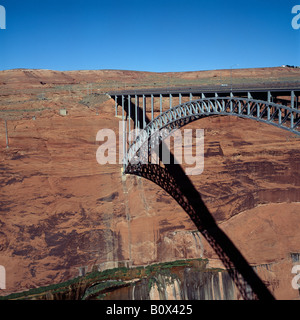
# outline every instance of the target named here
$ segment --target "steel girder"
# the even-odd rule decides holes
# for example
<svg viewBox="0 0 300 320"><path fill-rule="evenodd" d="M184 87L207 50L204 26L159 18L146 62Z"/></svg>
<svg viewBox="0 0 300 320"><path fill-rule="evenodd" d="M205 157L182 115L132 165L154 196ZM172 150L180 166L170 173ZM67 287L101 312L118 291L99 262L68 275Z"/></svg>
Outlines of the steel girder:
<svg viewBox="0 0 300 320"><path fill-rule="evenodd" d="M232 97L211 97L190 101L173 107L164 112L151 121L140 133L132 144L131 144L125 157L125 173L129 163L136 163L141 162L146 163L150 153L149 148L155 148L175 129L182 127L188 123L203 117L214 115L231 115L251 119L273 125L280 128L287 130L295 134L300 135L300 110L271 102L246 98ZM138 160L134 161L137 156Z"/></svg>

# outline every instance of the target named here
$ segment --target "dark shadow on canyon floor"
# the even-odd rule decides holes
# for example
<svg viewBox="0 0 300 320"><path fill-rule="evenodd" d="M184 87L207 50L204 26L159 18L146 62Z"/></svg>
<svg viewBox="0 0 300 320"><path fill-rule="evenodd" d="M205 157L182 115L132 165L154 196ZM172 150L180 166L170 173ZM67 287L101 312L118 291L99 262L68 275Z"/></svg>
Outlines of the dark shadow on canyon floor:
<svg viewBox="0 0 300 320"><path fill-rule="evenodd" d="M129 165L128 169L128 173L137 175L145 178L157 184L173 197L189 216L199 231L205 238L214 250L226 268L245 301L251 299L269 300L274 298L253 269L228 237L218 226L202 200L200 195L182 169L179 165L166 165L164 169L162 166L150 164L148 165L142 165Z"/></svg>

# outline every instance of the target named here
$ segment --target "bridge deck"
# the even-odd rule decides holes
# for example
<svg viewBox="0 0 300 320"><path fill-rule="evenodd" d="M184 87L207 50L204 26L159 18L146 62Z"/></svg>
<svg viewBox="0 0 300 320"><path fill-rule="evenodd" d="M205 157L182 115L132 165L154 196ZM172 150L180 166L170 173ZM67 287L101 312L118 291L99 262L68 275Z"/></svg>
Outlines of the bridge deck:
<svg viewBox="0 0 300 320"><path fill-rule="evenodd" d="M133 89L126 90L110 91L106 93L111 96L132 95L142 96L143 95L163 95L172 94L176 95L180 94L185 95L192 93L196 95L197 94L216 94L214 93L223 94L221 93L227 94L233 92L236 94L244 94L248 92L259 93L271 92L275 95L290 95L291 90L292 92L293 90L296 96L300 95L300 82L268 83L257 84L251 85L247 84L235 85L231 86L229 84L225 86L218 85L212 86L195 86L155 88Z"/></svg>

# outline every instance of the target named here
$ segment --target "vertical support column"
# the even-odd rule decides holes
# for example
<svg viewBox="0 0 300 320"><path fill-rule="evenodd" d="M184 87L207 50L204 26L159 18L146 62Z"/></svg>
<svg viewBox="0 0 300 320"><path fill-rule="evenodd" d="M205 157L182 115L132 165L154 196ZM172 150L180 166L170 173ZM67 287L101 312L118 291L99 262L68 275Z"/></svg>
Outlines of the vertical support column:
<svg viewBox="0 0 300 320"><path fill-rule="evenodd" d="M171 110L172 106L172 95L170 92L169 97L169 107Z"/></svg>
<svg viewBox="0 0 300 320"><path fill-rule="evenodd" d="M118 114L118 105L117 101L118 97L115 95L115 114L116 118Z"/></svg>
<svg viewBox="0 0 300 320"><path fill-rule="evenodd" d="M269 103L272 102L272 96L270 91L268 91L267 95L268 93L268 98L267 98Z"/></svg>
<svg viewBox="0 0 300 320"><path fill-rule="evenodd" d="M223 110L217 110L220 109L218 104L217 100L214 100L214 105L215 111L218 111L219 112ZM215 98L218 98L218 94L219 93L215 92Z"/></svg>
<svg viewBox="0 0 300 320"><path fill-rule="evenodd" d="M291 108L294 108L295 106L295 95L294 91L291 91Z"/></svg>
<svg viewBox="0 0 300 320"><path fill-rule="evenodd" d="M247 115L250 115L250 104L248 101L247 106ZM248 99L252 99L251 93L249 91L247 94Z"/></svg>
<svg viewBox="0 0 300 320"><path fill-rule="evenodd" d="M290 123L290 128L293 129L294 125L294 114L292 110L291 114Z"/></svg>
<svg viewBox="0 0 300 320"><path fill-rule="evenodd" d="M138 129L141 129L142 123L141 125L140 116L140 110L139 103L140 99L139 101L139 96L137 96L137 108L138 112L137 110L138 123L137 121L138 125Z"/></svg>
<svg viewBox="0 0 300 320"><path fill-rule="evenodd" d="M146 104L145 95L143 95L143 130L146 126Z"/></svg>
<svg viewBox="0 0 300 320"><path fill-rule="evenodd" d="M267 100L270 104L272 101L272 95L270 91L268 91L267 94ZM270 106L267 106L267 118L269 122L270 119Z"/></svg>
<svg viewBox="0 0 300 320"><path fill-rule="evenodd" d="M293 91L291 91L291 108L297 108L297 105L295 103L295 92ZM294 125L294 114L295 113L291 112L290 124L290 128L293 129Z"/></svg>
<svg viewBox="0 0 300 320"><path fill-rule="evenodd" d="M131 97L132 96L128 95L128 134L130 134L131 128Z"/></svg>
<svg viewBox="0 0 300 320"><path fill-rule="evenodd" d="M205 99L205 97L204 93L201 93L201 99ZM206 108L208 110L205 110L209 112L210 110L210 105L208 102L208 109ZM204 105L202 102L203 107L204 109Z"/></svg>
<svg viewBox="0 0 300 320"><path fill-rule="evenodd" d="M122 95L122 128L123 134L122 138L123 137L122 141L123 143L123 174L125 170L126 149L126 130L124 112L124 95Z"/></svg>
<svg viewBox="0 0 300 320"><path fill-rule="evenodd" d="M123 122L125 117L124 110L124 97L122 94L122 120Z"/></svg>
<svg viewBox="0 0 300 320"><path fill-rule="evenodd" d="M137 105L137 95L135 95L135 129L139 128L138 127L138 115L137 112L138 114Z"/></svg>
<svg viewBox="0 0 300 320"><path fill-rule="evenodd" d="M230 104L230 111L232 114L233 107L233 103L231 99ZM234 97L232 90L230 93L230 97L233 98L233 95Z"/></svg>
<svg viewBox="0 0 300 320"><path fill-rule="evenodd" d="M282 116L281 112L282 112L281 108L278 108L278 124L281 124L281 120Z"/></svg>
<svg viewBox="0 0 300 320"><path fill-rule="evenodd" d="M182 104L182 95L183 94L179 93L179 104Z"/></svg>
<svg viewBox="0 0 300 320"><path fill-rule="evenodd" d="M267 94L267 100L270 104L272 101L272 95L270 91L268 91ZM268 106L267 107L267 120L270 121L270 108L272 107Z"/></svg>
<svg viewBox="0 0 300 320"><path fill-rule="evenodd" d="M162 114L162 94L160 94L160 114Z"/></svg>
<svg viewBox="0 0 300 320"><path fill-rule="evenodd" d="M190 93L189 98L190 96L190 101L194 100L193 99L192 93Z"/></svg>
<svg viewBox="0 0 300 320"><path fill-rule="evenodd" d="M154 97L152 93L151 95L151 120L155 119L154 118Z"/></svg>

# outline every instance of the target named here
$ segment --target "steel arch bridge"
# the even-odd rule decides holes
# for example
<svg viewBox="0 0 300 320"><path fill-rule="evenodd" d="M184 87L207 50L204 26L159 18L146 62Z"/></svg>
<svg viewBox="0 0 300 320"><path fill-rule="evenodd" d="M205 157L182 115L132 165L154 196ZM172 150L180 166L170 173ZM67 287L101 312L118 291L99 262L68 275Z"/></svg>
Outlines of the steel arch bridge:
<svg viewBox="0 0 300 320"><path fill-rule="evenodd" d="M150 147L154 147L164 139L172 129L177 129L192 121L205 117L216 115L223 116L235 116L254 120L287 130L296 135L300 135L300 83L295 83L265 84L259 87L246 87L242 85L230 89L218 86L207 88L196 87L170 88L158 88L109 92L107 94L115 100L116 117L120 106L122 111L123 130L123 173L132 173L127 170L129 162L135 157L143 156L142 160L145 161L147 156L140 148L153 138ZM127 135L133 128L141 130L131 145L128 142ZM156 139L158 131L165 132ZM159 115L155 116L159 111Z"/></svg>
<svg viewBox="0 0 300 320"><path fill-rule="evenodd" d="M226 92L225 88L213 88L204 90L196 88L150 89L146 90L115 92L107 93L115 99L116 117L118 113L118 106L121 106L123 125L123 173L136 175L150 180L166 191L183 209L194 223L198 230L211 246L219 257L244 299L275 299L239 251L227 236L219 227L202 200L201 195L179 164L167 164L163 166L148 161L151 154L151 148L156 148L174 130L182 127L190 122L204 117L216 115L223 116L236 116L266 123L288 131L299 136L300 132L300 115L299 105L300 87L299 82L296 88L288 85L283 88L266 87L262 88L236 88ZM131 145L128 145L126 135L130 130L132 120L134 128L142 129ZM146 105L147 97L151 99L151 121L147 115ZM159 115L154 118L155 100L159 96ZM163 112L162 97L169 99L169 108ZM178 98L179 104L173 107L174 96ZM182 103L182 97L188 97L189 101ZM142 97L142 108L138 105ZM138 158L137 163L134 157Z"/></svg>
<svg viewBox="0 0 300 320"><path fill-rule="evenodd" d="M289 131L300 136L300 110L279 104L265 101L246 98L234 97L212 97L210 98L204 98L187 102L173 107L162 113L147 124L146 126L136 138L134 142L130 145L124 160L125 162L125 173L129 173L127 169L130 162L137 156L143 164L149 160L149 154L151 157L151 148L156 148L174 129L178 129L184 126L190 122L205 117L213 115L219 115L236 116L254 120L272 125ZM147 149L147 154L141 152L143 148L151 140L150 148Z"/></svg>

